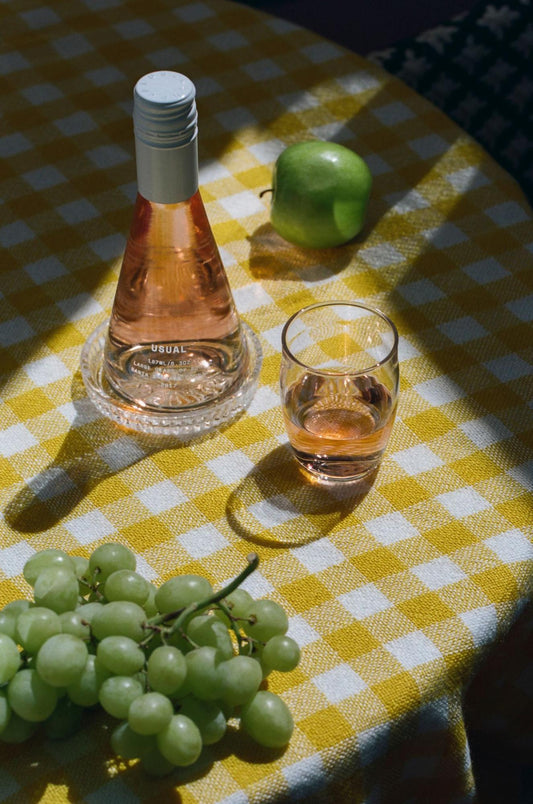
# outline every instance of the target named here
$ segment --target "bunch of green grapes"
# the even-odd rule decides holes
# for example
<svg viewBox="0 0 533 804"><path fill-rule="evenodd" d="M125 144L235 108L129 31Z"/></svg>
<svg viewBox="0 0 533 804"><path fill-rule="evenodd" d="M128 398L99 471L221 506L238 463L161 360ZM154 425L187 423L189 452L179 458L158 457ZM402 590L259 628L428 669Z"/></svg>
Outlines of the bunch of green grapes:
<svg viewBox="0 0 533 804"><path fill-rule="evenodd" d="M135 555L123 545L111 542L95 549L89 559L51 548L34 554L24 565L23 576L33 588L33 600L15 600L0 610L0 741L20 744L40 728L48 738L67 738L79 727L84 710L100 706L119 721L110 736L113 750L126 760L139 759L148 772L161 775L196 762L204 745L214 744L224 736L229 718L237 717L241 728L263 747L280 748L287 744L293 732L293 719L283 699L262 687L263 679L273 670L288 672L295 668L301 656L296 642L286 634L289 621L283 608L272 600L255 600L240 585L259 561L254 553L239 576L216 594L205 577L189 574L173 577L158 588L137 573Z"/></svg>

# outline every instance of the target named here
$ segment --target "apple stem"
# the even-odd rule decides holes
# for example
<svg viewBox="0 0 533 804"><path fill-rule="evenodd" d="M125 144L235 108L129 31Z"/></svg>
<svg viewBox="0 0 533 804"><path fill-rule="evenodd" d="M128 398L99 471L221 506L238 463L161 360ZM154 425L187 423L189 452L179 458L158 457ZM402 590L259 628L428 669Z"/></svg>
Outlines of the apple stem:
<svg viewBox="0 0 533 804"><path fill-rule="evenodd" d="M259 193L259 197L262 198L265 194L274 192L273 191L273 188L268 188L263 190Z"/></svg>

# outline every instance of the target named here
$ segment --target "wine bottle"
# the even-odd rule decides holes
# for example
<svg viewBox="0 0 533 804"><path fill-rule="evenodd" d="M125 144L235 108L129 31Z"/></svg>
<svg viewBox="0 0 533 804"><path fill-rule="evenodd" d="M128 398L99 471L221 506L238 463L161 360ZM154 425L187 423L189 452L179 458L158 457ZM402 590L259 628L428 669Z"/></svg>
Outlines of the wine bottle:
<svg viewBox="0 0 533 804"><path fill-rule="evenodd" d="M207 405L229 393L247 369L248 353L228 281L198 187L197 115L194 84L185 76L172 71L157 71L141 78L134 87L134 124L138 191L131 225L118 282L104 350L104 374L115 392L139 408L160 411L179 411Z"/></svg>

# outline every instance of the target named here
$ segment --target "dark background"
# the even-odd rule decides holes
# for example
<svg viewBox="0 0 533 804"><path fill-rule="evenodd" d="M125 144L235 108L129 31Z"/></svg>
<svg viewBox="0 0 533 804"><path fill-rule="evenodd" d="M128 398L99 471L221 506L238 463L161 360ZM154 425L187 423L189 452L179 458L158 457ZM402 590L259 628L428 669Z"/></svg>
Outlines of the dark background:
<svg viewBox="0 0 533 804"><path fill-rule="evenodd" d="M245 4L299 24L356 52L364 55L374 50L381 50L404 38L411 37L447 21L457 14L469 10L476 4L477 0L373 0L238 0Z"/></svg>

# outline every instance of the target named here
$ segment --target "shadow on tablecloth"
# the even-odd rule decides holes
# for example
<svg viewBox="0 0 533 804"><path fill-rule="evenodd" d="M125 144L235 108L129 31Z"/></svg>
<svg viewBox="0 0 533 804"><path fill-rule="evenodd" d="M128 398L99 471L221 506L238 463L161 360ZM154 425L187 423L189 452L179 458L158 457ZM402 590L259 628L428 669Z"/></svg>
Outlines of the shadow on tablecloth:
<svg viewBox="0 0 533 804"><path fill-rule="evenodd" d="M282 445L269 452L237 486L230 494L226 508L228 522L238 536L253 543L273 548L285 548L301 546L325 536L337 526L359 505L370 490L376 478L377 471L357 483L332 488L304 478L288 446Z"/></svg>

